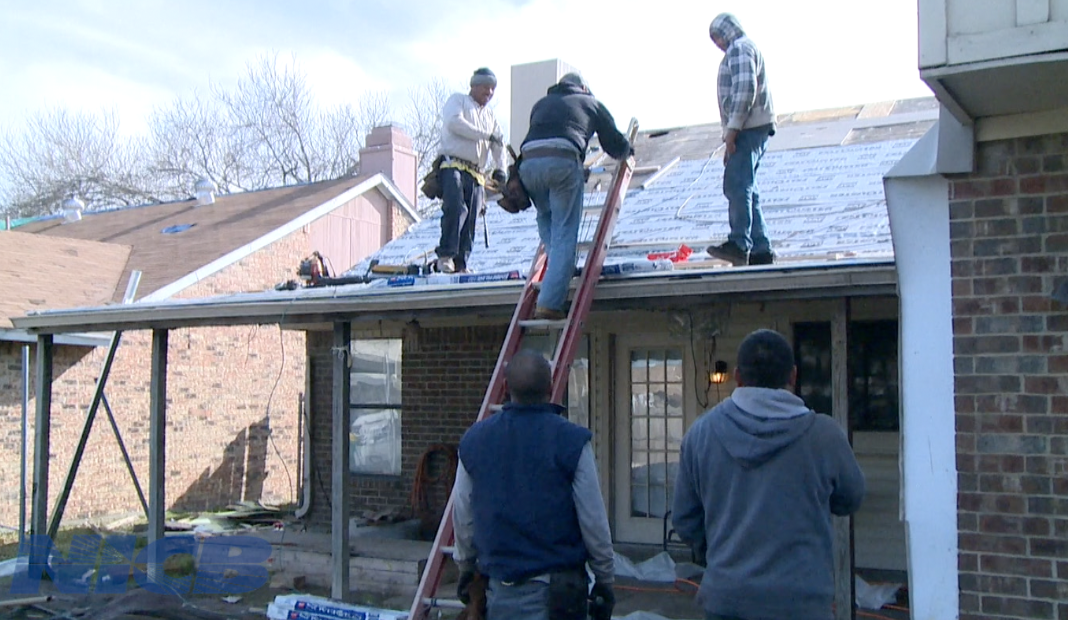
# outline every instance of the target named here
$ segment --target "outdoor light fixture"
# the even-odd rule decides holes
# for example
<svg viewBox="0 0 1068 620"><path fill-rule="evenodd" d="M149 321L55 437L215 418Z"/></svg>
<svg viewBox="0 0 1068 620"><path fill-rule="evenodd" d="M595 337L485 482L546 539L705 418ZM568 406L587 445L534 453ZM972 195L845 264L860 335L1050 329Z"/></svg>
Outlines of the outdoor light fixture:
<svg viewBox="0 0 1068 620"><path fill-rule="evenodd" d="M719 385L728 381L728 365L726 361L721 360L717 360L714 365L714 371L710 375L710 382L713 384Z"/></svg>

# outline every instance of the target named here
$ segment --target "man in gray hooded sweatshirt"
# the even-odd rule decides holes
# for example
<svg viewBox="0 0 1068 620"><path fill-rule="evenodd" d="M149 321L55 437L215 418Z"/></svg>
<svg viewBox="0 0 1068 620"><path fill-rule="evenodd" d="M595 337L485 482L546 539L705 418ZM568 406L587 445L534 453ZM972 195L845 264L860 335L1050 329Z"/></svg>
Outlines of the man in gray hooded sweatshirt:
<svg viewBox="0 0 1068 620"><path fill-rule="evenodd" d="M859 509L864 493L864 478L844 432L831 417L813 412L791 390L797 377L792 349L784 337L773 330L758 330L748 335L739 347L735 379L738 386L730 397L700 417L684 435L671 515L676 533L704 556L707 565L697 597L710 620L831 620L834 594L833 531L831 515L850 515Z"/></svg>

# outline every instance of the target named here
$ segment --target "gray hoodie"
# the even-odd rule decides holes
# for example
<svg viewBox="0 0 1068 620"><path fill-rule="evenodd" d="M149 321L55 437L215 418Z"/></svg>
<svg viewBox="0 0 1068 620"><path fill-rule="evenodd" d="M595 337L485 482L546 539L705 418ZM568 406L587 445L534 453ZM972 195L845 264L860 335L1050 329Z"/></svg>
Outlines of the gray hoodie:
<svg viewBox="0 0 1068 620"><path fill-rule="evenodd" d="M833 586L832 515L849 515L859 509L864 492L864 479L844 432L832 418L808 410L801 399L787 390L742 387L696 421L683 439L672 514L674 528L682 538L696 548L705 550L707 565L698 597L707 612L756 620L784 618L822 620L832 619Z"/></svg>
<svg viewBox="0 0 1068 620"><path fill-rule="evenodd" d="M753 43L746 35L735 17L728 13L722 13L715 18L710 26L710 34L715 34L728 44L719 68L717 83L718 97L722 128L740 130L774 124L775 116L772 98L769 88L763 56Z"/></svg>

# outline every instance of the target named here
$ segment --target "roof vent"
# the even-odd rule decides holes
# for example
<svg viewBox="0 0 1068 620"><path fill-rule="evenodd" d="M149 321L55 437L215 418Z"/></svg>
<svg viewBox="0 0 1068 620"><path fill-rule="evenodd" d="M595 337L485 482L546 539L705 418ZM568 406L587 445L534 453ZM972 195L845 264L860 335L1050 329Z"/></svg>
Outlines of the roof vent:
<svg viewBox="0 0 1068 620"><path fill-rule="evenodd" d="M207 206L215 203L215 195L217 191L217 185L210 179L205 177L198 180L195 185L196 200L198 206Z"/></svg>
<svg viewBox="0 0 1068 620"><path fill-rule="evenodd" d="M62 207L65 223L80 221L82 218L82 213L85 207L84 203L76 197L70 197L63 201Z"/></svg>

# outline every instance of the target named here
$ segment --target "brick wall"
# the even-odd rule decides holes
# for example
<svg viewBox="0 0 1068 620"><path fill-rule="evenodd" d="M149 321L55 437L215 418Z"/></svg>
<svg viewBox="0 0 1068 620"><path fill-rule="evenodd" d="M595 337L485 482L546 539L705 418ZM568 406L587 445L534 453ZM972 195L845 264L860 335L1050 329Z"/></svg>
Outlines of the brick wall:
<svg viewBox="0 0 1068 620"><path fill-rule="evenodd" d="M278 503L294 501L297 469L298 394L304 390L305 333L291 330L280 334L277 326L181 329L170 332L169 347L166 497L168 508L192 509L221 508L234 501L253 500ZM57 346L55 353L50 474L51 506L65 478L107 348ZM148 419L151 354L151 332L137 331L125 333L105 391L146 494L148 482ZM65 516L66 521L137 511L141 508L102 408L94 425ZM0 343L0 500L0 525L17 526L21 400L21 352L18 343ZM293 270L306 251L302 232L297 232L181 292L178 297L195 297L228 292L263 290L293 276ZM32 408L29 455L32 464Z"/></svg>
<svg viewBox="0 0 1068 620"><path fill-rule="evenodd" d="M959 493L960 595L962 618L1068 618L1068 465L1068 309L1049 298L1054 288L1068 278L1068 134L979 144L976 173L952 178L950 202Z"/></svg>
<svg viewBox="0 0 1068 620"><path fill-rule="evenodd" d="M400 477L352 476L352 514L359 515L366 510L397 510L410 517L410 498L416 469L427 448L435 444L456 444L463 433L475 420L505 335L505 327L440 328L420 329L417 336L406 338L403 352L402 471ZM332 334L325 332L309 333L308 346L313 368L312 434L315 476L312 522L318 527L328 527L330 523L329 495L330 491L332 358L330 352ZM447 488L439 484L429 487L431 504L441 510L447 497ZM441 473L446 460L434 458L428 473L433 477Z"/></svg>
<svg viewBox="0 0 1068 620"><path fill-rule="evenodd" d="M408 214L396 205L396 203L391 203L390 214L391 238L394 239L404 234L413 224L413 222Z"/></svg>

